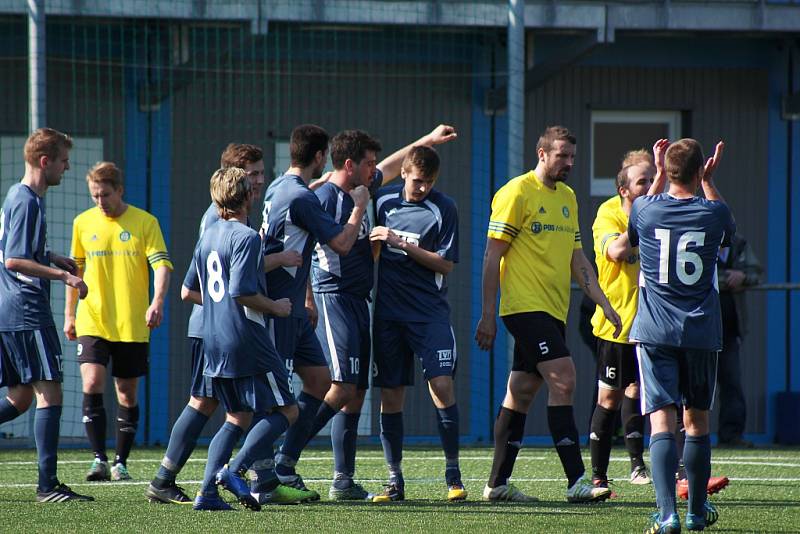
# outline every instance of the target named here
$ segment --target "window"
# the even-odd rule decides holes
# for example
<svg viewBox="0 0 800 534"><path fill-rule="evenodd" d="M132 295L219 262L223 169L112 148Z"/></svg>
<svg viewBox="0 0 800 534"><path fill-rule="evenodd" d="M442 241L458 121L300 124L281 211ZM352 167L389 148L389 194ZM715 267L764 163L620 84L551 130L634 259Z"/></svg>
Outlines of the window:
<svg viewBox="0 0 800 534"><path fill-rule="evenodd" d="M623 155L630 150L645 149L650 151L655 141L661 138L676 139L680 136L681 126L681 115L679 111L598 111L592 111L591 124L591 152L590 191L592 196L611 196L616 194L615 180Z"/></svg>

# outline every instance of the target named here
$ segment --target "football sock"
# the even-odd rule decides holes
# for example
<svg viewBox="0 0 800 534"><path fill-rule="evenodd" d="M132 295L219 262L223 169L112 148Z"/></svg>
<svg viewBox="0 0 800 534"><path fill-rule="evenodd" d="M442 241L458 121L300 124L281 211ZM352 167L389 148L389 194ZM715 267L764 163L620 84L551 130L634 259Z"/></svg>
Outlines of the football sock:
<svg viewBox="0 0 800 534"><path fill-rule="evenodd" d="M643 456L644 446L644 430L645 420L641 413L641 404L639 398L631 398L624 395L621 409L623 426L625 434L625 444L630 458L631 466L631 471L639 467L644 466Z"/></svg>
<svg viewBox="0 0 800 534"><path fill-rule="evenodd" d="M513 469L516 458L521 448L526 418L526 414L509 409L501 406L494 427L494 456L488 485L492 488L507 484Z"/></svg>
<svg viewBox="0 0 800 534"><path fill-rule="evenodd" d="M656 502L661 514L661 518L665 519L676 512L675 493L675 474L677 467L677 453L675 436L668 432L662 432L651 436L650 444L651 472L656 495Z"/></svg>
<svg viewBox="0 0 800 534"><path fill-rule="evenodd" d="M120 463L125 466L134 442L137 430L139 417L139 406L129 407L119 406L117 416L117 428L116 437L117 443L114 464Z"/></svg>
<svg viewBox="0 0 800 534"><path fill-rule="evenodd" d="M688 508L690 512L700 517L704 517L704 505L707 497L706 492L707 485L710 474L711 450L709 434L701 436L686 436L684 455L684 461L689 487L689 497Z"/></svg>
<svg viewBox="0 0 800 534"><path fill-rule="evenodd" d="M590 447L592 471L593 479L607 480L607 472L609 463L611 448L612 434L616 412L608 409L600 405L596 405L592 417L590 427Z"/></svg>
<svg viewBox="0 0 800 534"><path fill-rule="evenodd" d="M390 480L400 478L402 481L402 466L401 468L404 430L403 423L403 412L389 413L380 413L381 430L380 437L383 448L385 459L389 470Z"/></svg>
<svg viewBox="0 0 800 534"><path fill-rule="evenodd" d="M289 422L285 415L278 411L274 411L263 416L256 424L252 426L247 436L241 449L234 459L229 463L229 467L233 472L238 473L249 468L257 457L263 455L263 450L272 450L274 442L289 427Z"/></svg>
<svg viewBox="0 0 800 534"><path fill-rule="evenodd" d="M106 452L106 412L103 401L103 394L97 394L83 393L83 420L88 440L96 458L104 461L108 460Z"/></svg>
<svg viewBox="0 0 800 534"><path fill-rule="evenodd" d="M457 403L444 409L436 409L436 413L438 422L438 429L446 461L445 478L448 485L452 485L461 482L461 475L459 467L459 413Z"/></svg>
<svg viewBox="0 0 800 534"><path fill-rule="evenodd" d="M256 493L268 492L271 491L280 484L275 471L274 453L271 448L267 450L269 457L253 462L248 473L250 480L250 484L251 492ZM261 451L261 457L264 451Z"/></svg>
<svg viewBox="0 0 800 534"><path fill-rule="evenodd" d="M226 421L215 435L209 446L207 460L201 492L203 495L210 496L217 495L218 491L215 482L216 475L230 458L232 451L244 432L244 429L232 423Z"/></svg>
<svg viewBox="0 0 800 534"><path fill-rule="evenodd" d="M10 401L6 396L0 402L0 424L10 421L22 414Z"/></svg>
<svg viewBox="0 0 800 534"><path fill-rule="evenodd" d="M62 406L50 406L36 409L34 421L34 434L38 457L38 491L45 492L52 490L58 482L57 477L57 452Z"/></svg>
<svg viewBox="0 0 800 534"><path fill-rule="evenodd" d="M299 458L302 451L308 441L309 433L315 417L323 401L303 391L297 398L299 413L298 417L294 424L290 426L286 433L285 439L276 457L276 471L279 476L290 476L295 474L294 466Z"/></svg>
<svg viewBox="0 0 800 534"><path fill-rule="evenodd" d="M181 413L172 428L166 452L159 469L156 478L169 483L173 482L195 448L198 438L209 418L187 404Z"/></svg>
<svg viewBox="0 0 800 534"><path fill-rule="evenodd" d="M547 411L548 424L554 445L561 461L563 469L568 481L568 488L584 475L585 469L581 455L578 434L574 419L572 406L548 406Z"/></svg>
<svg viewBox="0 0 800 534"><path fill-rule="evenodd" d="M358 425L361 413L348 413L340 411L333 418L331 426L331 437L334 460L334 480L338 477L350 479L354 476L355 468L356 445L358 432Z"/></svg>
<svg viewBox="0 0 800 534"><path fill-rule="evenodd" d="M328 403L323 401L318 410L313 420L306 443L315 437L336 414L339 411L331 407Z"/></svg>

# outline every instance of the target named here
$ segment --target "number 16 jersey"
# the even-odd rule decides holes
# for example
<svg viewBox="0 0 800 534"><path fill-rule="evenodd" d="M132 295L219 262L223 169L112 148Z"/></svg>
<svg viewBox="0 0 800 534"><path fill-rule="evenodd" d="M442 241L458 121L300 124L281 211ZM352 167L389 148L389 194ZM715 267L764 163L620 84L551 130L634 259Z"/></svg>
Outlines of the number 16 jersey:
<svg viewBox="0 0 800 534"><path fill-rule="evenodd" d="M630 214L628 232L631 245L639 247L640 263L638 312L632 327L630 338L639 342L676 347L715 351L722 350L722 330L716 267L716 259L720 245L728 242L735 231L735 224L728 208L723 202L711 201L698 197L679 199L666 194L636 198Z"/></svg>

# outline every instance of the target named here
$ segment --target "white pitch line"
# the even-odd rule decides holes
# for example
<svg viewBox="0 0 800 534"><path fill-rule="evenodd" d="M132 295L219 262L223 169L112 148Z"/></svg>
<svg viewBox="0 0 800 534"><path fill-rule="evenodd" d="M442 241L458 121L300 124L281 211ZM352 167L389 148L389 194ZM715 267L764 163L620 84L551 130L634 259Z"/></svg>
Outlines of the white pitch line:
<svg viewBox="0 0 800 534"><path fill-rule="evenodd" d="M144 486L149 484L150 480L142 481L86 482L70 483L70 487ZM752 477L730 477L730 481L735 482L800 482L800 477L786 477L778 478L768 477L764 478ZM540 482L557 483L563 483L565 479L561 478L511 478L513 482L532 483ZM405 478L405 482L429 484L438 484L443 481L439 478ZM13 483L11 484L0 484L0 489L31 488L36 488L37 484L33 483ZM304 477L305 482L326 483L332 483L334 479L324 478L310 478ZM386 479L364 479L358 478L358 483L375 484L384 484ZM202 484L203 480L178 480L179 485ZM485 483L486 478L463 478L461 481Z"/></svg>

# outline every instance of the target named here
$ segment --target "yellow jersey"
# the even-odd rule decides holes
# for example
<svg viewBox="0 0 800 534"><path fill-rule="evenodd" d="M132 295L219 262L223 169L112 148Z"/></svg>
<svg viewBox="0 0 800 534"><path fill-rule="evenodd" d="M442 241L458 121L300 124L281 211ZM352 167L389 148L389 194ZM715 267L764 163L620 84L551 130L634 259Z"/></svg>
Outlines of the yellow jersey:
<svg viewBox="0 0 800 534"><path fill-rule="evenodd" d="M576 198L572 189L562 182L557 182L555 190L545 186L535 175L532 170L523 175L512 179L498 191L493 198L488 237L509 242L510 246L501 261L500 270L500 286L501 290L500 311L501 316L525 312L542 311L566 323L570 297L571 260L574 249L581 249L581 238L579 229Z"/></svg>
<svg viewBox="0 0 800 534"><path fill-rule="evenodd" d="M79 301L76 319L76 332L78 336L89 335L116 342L149 342L150 331L146 324L145 315L150 303L148 266L155 270L163 265L173 269L158 222L154 216L129 204L124 213L116 218L108 218L96 207L86 210L74 219L71 250L71 255L84 272L84 279L89 289L87 297Z"/></svg>
<svg viewBox="0 0 800 534"><path fill-rule="evenodd" d="M620 316L623 325L619 337L613 338L614 327L606 318L601 308L597 306L591 321L594 335L601 339L614 342L630 344L629 334L637 309L638 297L639 256L638 247L634 248L629 256L623 261L611 261L606 255L609 245L621 234L628 230L628 216L622 208L622 200L618 195L604 202L598 209L597 215L592 227L594 244L595 260L598 270L598 280L600 287L607 297L610 303Z"/></svg>

